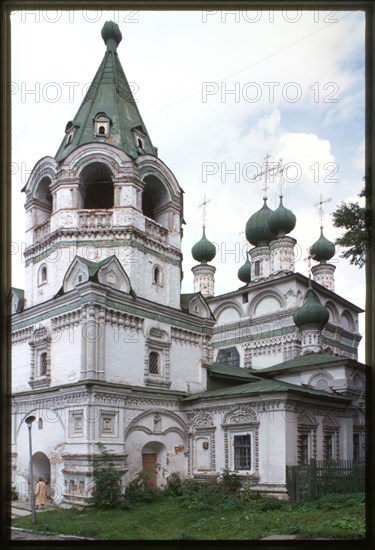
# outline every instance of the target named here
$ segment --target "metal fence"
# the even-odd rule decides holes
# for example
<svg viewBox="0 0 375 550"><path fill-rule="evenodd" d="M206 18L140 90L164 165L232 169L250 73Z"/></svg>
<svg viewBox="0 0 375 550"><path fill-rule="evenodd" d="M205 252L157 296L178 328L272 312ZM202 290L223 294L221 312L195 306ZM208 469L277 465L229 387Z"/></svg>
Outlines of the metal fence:
<svg viewBox="0 0 375 550"><path fill-rule="evenodd" d="M355 462L351 460L327 461L320 461L312 460L306 465L286 466L286 478L289 497L294 500L305 500L322 496L329 493L351 493L364 492L365 488L365 464L361 462Z"/></svg>

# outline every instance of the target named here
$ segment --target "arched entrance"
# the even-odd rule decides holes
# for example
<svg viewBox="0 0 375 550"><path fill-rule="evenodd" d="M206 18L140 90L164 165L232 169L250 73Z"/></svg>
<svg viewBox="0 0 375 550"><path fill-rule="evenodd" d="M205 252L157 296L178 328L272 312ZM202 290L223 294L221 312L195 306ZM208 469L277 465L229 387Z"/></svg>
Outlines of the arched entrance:
<svg viewBox="0 0 375 550"><path fill-rule="evenodd" d="M39 478L42 477L47 484L47 493L48 497L51 497L51 468L50 461L44 453L40 452L33 453L33 485L34 489Z"/></svg>
<svg viewBox="0 0 375 550"><path fill-rule="evenodd" d="M146 484L148 488L154 488L159 487L163 484L166 461L166 447L162 443L156 442L150 442L145 445L142 450L142 467L143 471L148 472L148 476Z"/></svg>

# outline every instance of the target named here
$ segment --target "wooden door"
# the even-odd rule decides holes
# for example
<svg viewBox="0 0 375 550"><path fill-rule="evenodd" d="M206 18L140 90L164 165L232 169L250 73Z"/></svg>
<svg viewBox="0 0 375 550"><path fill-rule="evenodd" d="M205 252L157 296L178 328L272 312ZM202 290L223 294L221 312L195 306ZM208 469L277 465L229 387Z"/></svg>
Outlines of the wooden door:
<svg viewBox="0 0 375 550"><path fill-rule="evenodd" d="M147 482L146 486L150 488L156 488L157 486L157 474L156 470L157 456L156 454L143 454L142 456L142 460L143 470L151 473L150 477Z"/></svg>

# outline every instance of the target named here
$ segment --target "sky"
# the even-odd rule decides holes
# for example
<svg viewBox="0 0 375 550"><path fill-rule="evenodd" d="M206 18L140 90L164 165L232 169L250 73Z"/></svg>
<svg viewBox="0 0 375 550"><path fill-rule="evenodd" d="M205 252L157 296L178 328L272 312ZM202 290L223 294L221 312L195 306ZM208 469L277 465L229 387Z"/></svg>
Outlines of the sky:
<svg viewBox="0 0 375 550"><path fill-rule="evenodd" d="M14 12L11 17L12 47L12 72L10 89L12 97L12 233L13 287L24 288L23 260L25 217L23 188L34 165L44 156L55 155L64 136L65 124L74 117L101 62L106 49L100 33L106 20L118 22L123 38L117 51L147 129L160 158L172 170L184 191L183 292L193 292L191 247L202 235L202 203L205 195L208 201L206 213L206 235L217 245L215 294L229 292L243 285L236 276L249 246L244 235L246 222L262 205L263 181L255 176L263 168L265 156L269 153L271 162L283 159L285 179L283 187L284 204L296 214L297 222L291 236L297 239L296 270L308 276L307 250L319 237L320 216L318 204L322 195L324 235L333 241L342 231L332 226L331 214L341 201L355 200L363 185L364 165L364 45L365 17L362 11L241 11L151 12L30 10ZM338 249L332 261L335 265L336 292L362 308L365 304L365 273L342 258ZM274 210L278 204L278 180L273 179L268 190L268 205ZM358 359L364 362L364 344L362 340ZM360 332L364 334L364 314L360 318Z"/></svg>

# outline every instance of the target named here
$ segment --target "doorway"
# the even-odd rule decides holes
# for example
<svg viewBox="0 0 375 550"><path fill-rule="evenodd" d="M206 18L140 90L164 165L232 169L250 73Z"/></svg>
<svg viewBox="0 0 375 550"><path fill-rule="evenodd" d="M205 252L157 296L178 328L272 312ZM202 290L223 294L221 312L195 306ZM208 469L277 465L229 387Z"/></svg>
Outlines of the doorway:
<svg viewBox="0 0 375 550"><path fill-rule="evenodd" d="M146 488L157 488L157 457L156 452L152 454L142 454L142 469L149 474L149 476L146 481Z"/></svg>

